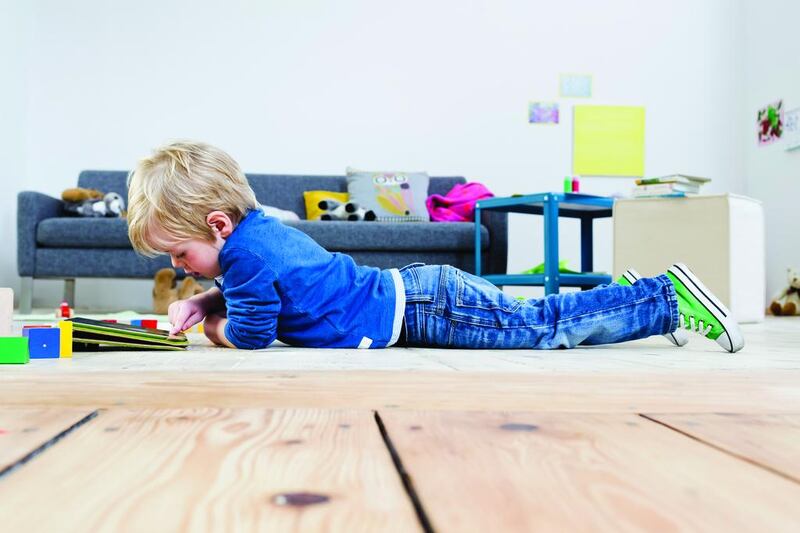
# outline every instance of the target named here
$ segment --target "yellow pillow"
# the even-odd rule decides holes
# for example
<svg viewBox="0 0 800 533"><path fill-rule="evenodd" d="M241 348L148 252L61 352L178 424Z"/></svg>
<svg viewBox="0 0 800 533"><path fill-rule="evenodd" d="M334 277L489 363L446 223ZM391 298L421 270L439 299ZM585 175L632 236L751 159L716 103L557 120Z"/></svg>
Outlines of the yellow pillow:
<svg viewBox="0 0 800 533"><path fill-rule="evenodd" d="M303 191L304 199L307 217L307 220L318 220L323 211L318 206L319 202L323 200L335 200L341 203L345 203L349 201L349 194L346 192L337 192L331 191L318 190L314 191Z"/></svg>

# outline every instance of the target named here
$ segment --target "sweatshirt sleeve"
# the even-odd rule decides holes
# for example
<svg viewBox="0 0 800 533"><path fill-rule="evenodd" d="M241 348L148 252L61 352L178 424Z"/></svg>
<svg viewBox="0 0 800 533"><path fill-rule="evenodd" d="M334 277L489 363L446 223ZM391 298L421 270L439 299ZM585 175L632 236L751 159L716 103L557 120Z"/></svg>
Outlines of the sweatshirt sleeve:
<svg viewBox="0 0 800 533"><path fill-rule="evenodd" d="M246 250L233 249L221 254L220 261L224 271L223 292L227 309L227 324L225 328L225 336L232 344L242 349L259 349L268 347L277 337L277 320L282 305L276 287L277 277L262 258Z"/></svg>

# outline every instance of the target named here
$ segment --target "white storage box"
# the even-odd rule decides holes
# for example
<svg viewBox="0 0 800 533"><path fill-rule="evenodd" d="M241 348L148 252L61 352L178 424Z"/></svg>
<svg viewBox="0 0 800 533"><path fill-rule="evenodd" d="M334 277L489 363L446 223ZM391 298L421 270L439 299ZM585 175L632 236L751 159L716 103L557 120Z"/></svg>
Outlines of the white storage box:
<svg viewBox="0 0 800 533"><path fill-rule="evenodd" d="M614 280L628 268L634 268L645 277L665 272L672 263L682 262L691 268L697 275L731 311L739 322L758 322L763 320L766 302L765 287L765 252L763 207L759 201L739 195L724 194L693 196L682 198L656 198L622 199L615 202L613 219L614 229Z"/></svg>

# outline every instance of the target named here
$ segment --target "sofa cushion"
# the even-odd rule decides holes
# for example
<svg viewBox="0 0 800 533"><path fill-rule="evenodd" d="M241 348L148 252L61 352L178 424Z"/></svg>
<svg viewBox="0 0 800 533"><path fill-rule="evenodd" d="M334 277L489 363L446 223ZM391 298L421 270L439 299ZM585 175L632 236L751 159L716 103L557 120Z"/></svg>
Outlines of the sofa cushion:
<svg viewBox="0 0 800 533"><path fill-rule="evenodd" d="M69 248L132 248L128 235L127 220L116 218L61 217L46 219L39 223L37 229L37 244L46 247Z"/></svg>
<svg viewBox="0 0 800 533"><path fill-rule="evenodd" d="M366 210L374 212L379 222L428 222L430 218L425 203L428 193L430 179L426 172L397 172L365 171L347 168L347 186L350 200Z"/></svg>
<svg viewBox="0 0 800 533"><path fill-rule="evenodd" d="M338 251L359 251L374 250L395 251L410 250L417 251L448 250L473 250L475 238L475 223L449 223L409 222L401 224L386 222L316 221L294 221L286 224L304 232L326 249ZM489 248L489 233L484 225L481 229L482 250Z"/></svg>
<svg viewBox="0 0 800 533"><path fill-rule="evenodd" d="M305 212L303 192L307 190L328 190L340 192L347 192L346 176L340 176L252 174L246 174L259 203L293 211L303 218ZM114 191L122 195L127 205L128 201L126 180L128 175L128 171L107 171L87 170L81 172L78 179L78 186L97 189L105 192ZM427 194L446 194L456 183L466 183L465 177L431 177Z"/></svg>
<svg viewBox="0 0 800 533"><path fill-rule="evenodd" d="M474 246L474 223L435 223L427 222L398 224L375 222L307 221L290 221L286 224L305 232L324 248L335 251L384 250L472 250ZM43 220L37 227L37 241L40 246L51 248L107 248L130 249L131 245L127 232L127 224L125 220L114 218L83 218L61 217ZM481 227L482 250L489 247L489 234L487 228Z"/></svg>
<svg viewBox="0 0 800 533"><path fill-rule="evenodd" d="M312 191L304 191L303 194L305 204L306 220L319 220L321 215L323 215L325 211L319 207L320 202L324 200L334 200L336 204L343 204L348 202L350 196L345 192L318 190Z"/></svg>

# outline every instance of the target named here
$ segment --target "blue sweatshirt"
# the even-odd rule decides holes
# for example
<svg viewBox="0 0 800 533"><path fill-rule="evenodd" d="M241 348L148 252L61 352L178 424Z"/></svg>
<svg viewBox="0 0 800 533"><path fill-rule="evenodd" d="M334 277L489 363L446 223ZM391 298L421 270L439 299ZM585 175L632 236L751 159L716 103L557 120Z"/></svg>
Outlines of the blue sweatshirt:
<svg viewBox="0 0 800 533"><path fill-rule="evenodd" d="M258 210L253 210L237 225L218 255L223 277L217 280L226 302L228 322L225 329L226 338L237 347L247 349L265 348L276 339L293 346L355 348L381 348L394 344L399 337L405 306L405 293L402 280L398 271L359 266L347 255L328 252L304 233L288 226Z"/></svg>

